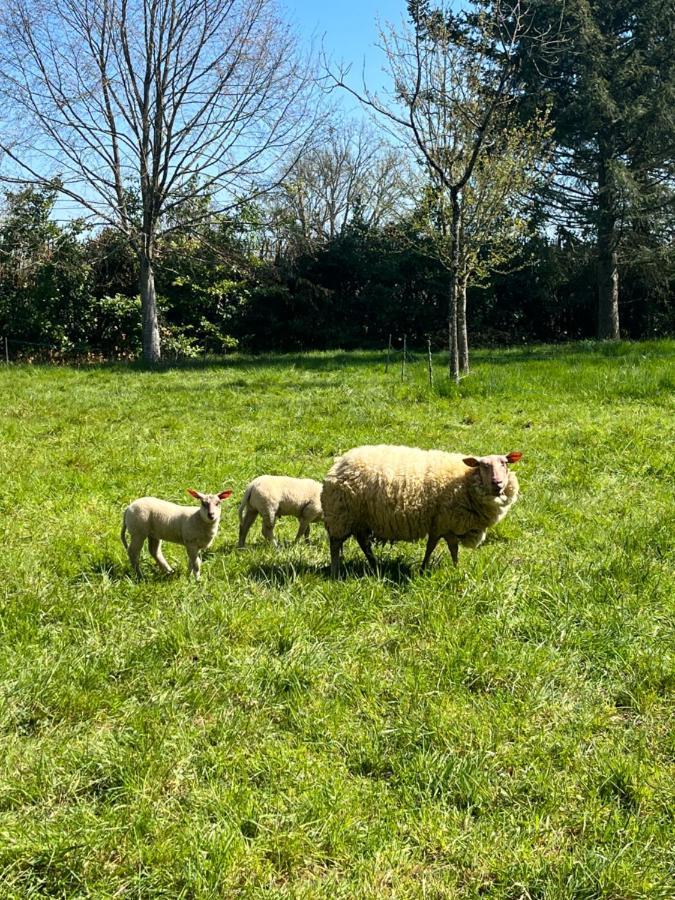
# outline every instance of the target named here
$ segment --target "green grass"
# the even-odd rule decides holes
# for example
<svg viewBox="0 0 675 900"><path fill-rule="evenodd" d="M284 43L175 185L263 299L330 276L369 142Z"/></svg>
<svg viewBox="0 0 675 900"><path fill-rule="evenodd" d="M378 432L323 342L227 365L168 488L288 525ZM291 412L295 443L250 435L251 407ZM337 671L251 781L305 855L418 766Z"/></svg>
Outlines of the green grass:
<svg viewBox="0 0 675 900"><path fill-rule="evenodd" d="M439 368L430 394L423 357L410 365L404 382L396 365L385 375L383 354L333 354L240 358L153 373L125 367L59 368L10 366L0 371L0 543L0 897L51 897L536 898L672 898L675 762L673 687L674 342L656 343L527 348L474 354L474 372L455 388ZM226 503L221 531L198 584L187 579L184 549L165 547L179 574L162 578L144 551L144 581L133 582L119 538L121 510L130 499L149 493L186 503L185 489L234 489L237 500L249 478L263 472L322 477L336 454L354 445L384 441L482 454L520 449L521 501L478 551L461 550L457 570L439 549L428 574L418 575L422 544L379 548L381 571L369 573L354 542L345 545L345 579L329 581L327 541L317 528L308 546L290 546L297 523L282 520L278 552L263 547L257 522L244 552L236 552L236 501Z"/></svg>

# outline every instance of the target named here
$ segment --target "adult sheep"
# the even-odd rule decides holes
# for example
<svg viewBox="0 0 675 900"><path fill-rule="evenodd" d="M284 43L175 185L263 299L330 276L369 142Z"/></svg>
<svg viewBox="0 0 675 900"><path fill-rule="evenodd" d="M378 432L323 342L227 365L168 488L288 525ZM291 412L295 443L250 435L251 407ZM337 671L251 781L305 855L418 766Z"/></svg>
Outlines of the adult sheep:
<svg viewBox="0 0 675 900"><path fill-rule="evenodd" d="M400 446L380 445L354 448L337 459L325 478L321 499L325 524L330 540L331 576L338 576L342 544L353 534L371 566L377 565L371 547L373 538L384 541L417 541L426 536L427 546L421 569L425 569L438 542L444 538L456 566L459 544L476 549L485 539L486 529L493 526L505 516L518 497L519 487L516 476L507 466L523 457L521 452L480 457Z"/></svg>

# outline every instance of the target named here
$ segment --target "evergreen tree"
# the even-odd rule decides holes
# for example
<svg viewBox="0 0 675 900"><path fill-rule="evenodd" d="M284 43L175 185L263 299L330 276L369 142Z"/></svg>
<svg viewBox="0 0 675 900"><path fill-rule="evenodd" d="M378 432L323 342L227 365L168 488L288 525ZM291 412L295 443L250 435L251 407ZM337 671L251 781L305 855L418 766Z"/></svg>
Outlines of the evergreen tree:
<svg viewBox="0 0 675 900"><path fill-rule="evenodd" d="M522 45L522 72L536 101L550 103L557 147L553 177L546 194L554 220L594 237L597 255L598 337L616 340L619 336L619 264L627 242L621 242L624 232L673 212L673 193L675 130L675 7L673 0L532 0L526 5L540 32L560 28L564 43L557 54L537 54L537 43Z"/></svg>

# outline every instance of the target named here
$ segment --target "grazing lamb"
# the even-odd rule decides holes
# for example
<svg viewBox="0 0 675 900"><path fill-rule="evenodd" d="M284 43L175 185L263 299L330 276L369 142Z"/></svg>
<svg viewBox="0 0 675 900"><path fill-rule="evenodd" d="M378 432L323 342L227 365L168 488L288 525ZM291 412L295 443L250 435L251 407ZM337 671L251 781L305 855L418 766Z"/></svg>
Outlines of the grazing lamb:
<svg viewBox="0 0 675 900"><path fill-rule="evenodd" d="M169 574L172 570L161 552L161 540L185 545L189 560L189 569L199 581L201 565L201 552L212 544L218 532L221 511L220 503L231 495L232 491L223 491L217 494L204 494L189 488L188 493L200 501L199 509L179 505L152 497L143 497L132 502L124 511L121 535L122 542L127 550L130 562L137 576L140 577L139 555L147 537L150 553L164 573ZM126 541L125 531L130 533L130 544Z"/></svg>
<svg viewBox="0 0 675 900"><path fill-rule="evenodd" d="M262 534L268 542L275 544L274 535L275 520L283 516L293 516L298 518L299 526L295 541L304 536L308 541L309 537L310 523L322 520L321 497L322 483L311 479L302 479L283 476L262 475L254 479L247 487L239 508L240 527L238 547L243 549L249 530L259 513L262 518Z"/></svg>
<svg viewBox="0 0 675 900"><path fill-rule="evenodd" d="M456 566L459 544L474 548L483 542L487 529L501 520L517 500L519 488L517 478L507 467L522 457L521 452L480 457L398 446L380 445L354 448L337 459L325 479L321 498L325 524L330 539L331 575L337 578L343 542L351 535L355 536L370 565L377 565L371 547L372 538L387 541L416 541L426 536L427 544L421 570L426 567L439 540L444 538Z"/></svg>

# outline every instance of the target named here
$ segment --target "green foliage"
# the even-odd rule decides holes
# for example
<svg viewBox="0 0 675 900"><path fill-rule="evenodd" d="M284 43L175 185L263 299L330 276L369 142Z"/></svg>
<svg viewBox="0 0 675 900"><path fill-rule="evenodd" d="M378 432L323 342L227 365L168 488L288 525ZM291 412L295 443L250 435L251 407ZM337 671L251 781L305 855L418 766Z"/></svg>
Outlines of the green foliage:
<svg viewBox="0 0 675 900"><path fill-rule="evenodd" d="M82 227L76 220L62 228L51 219L57 190L42 190L27 188L15 193L7 193L4 215L0 224L0 332L10 337L36 341L48 341L58 349L66 350L86 339L89 325L88 316L82 312L88 297L90 272L87 257L80 239Z"/></svg>
<svg viewBox="0 0 675 900"><path fill-rule="evenodd" d="M383 353L240 356L149 373L122 365L82 368L14 366L0 367L0 468L11 473L0 494L0 730L0 891L3 897L368 898L669 898L672 893L673 676L672 457L674 343L543 346L475 353L473 374L455 385L437 373L435 392L428 390L424 363L385 375ZM520 448L522 499L477 552L461 551L457 570L440 551L427 574L419 576L420 544L379 548L380 572L369 573L353 541L346 546L346 578L330 582L325 535L315 528L308 545L291 546L295 523L281 519L278 551L266 548L255 525L247 551L236 552L237 501L250 477L265 471L322 478L335 454L353 445L381 440L483 453ZM132 581L119 537L121 510L131 498L148 493L188 503L185 487L235 489L199 584L186 580L183 548L164 547L180 573L163 579L144 556L145 581Z"/></svg>
<svg viewBox="0 0 675 900"><path fill-rule="evenodd" d="M672 110L675 97L675 60L671 51L675 24L672 4L654 0L571 0L562 4L554 0L524 4L525 15L531 16L534 29L561 36L559 52L538 52L524 40L521 49L521 73L528 86L527 97L550 104L557 145L563 149L546 192L555 216L563 216L578 228L595 234L606 225L601 217L606 214L622 227L611 238L620 247L623 260L630 263L637 247L636 234L650 234L653 245L667 245L672 227L673 146L675 131ZM598 182L602 168L606 185Z"/></svg>

